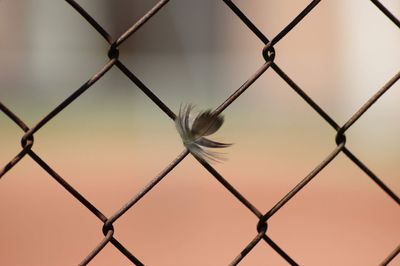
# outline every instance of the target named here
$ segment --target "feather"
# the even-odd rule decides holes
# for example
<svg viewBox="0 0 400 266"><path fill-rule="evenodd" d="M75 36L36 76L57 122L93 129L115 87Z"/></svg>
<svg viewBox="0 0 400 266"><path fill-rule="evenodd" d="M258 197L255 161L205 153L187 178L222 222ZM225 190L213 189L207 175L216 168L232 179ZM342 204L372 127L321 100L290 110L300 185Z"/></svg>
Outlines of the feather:
<svg viewBox="0 0 400 266"><path fill-rule="evenodd" d="M205 147L214 148L223 148L231 146L233 144L228 143L224 143L218 142L202 137L196 142L200 145Z"/></svg>
<svg viewBox="0 0 400 266"><path fill-rule="evenodd" d="M184 115L183 119L184 131L190 139L191 135L191 131L189 121L190 113L193 108L193 106L189 104L189 105L186 106L186 109L184 109Z"/></svg>
<svg viewBox="0 0 400 266"><path fill-rule="evenodd" d="M193 155L199 159L203 161L210 161L217 162L224 161L225 159L222 155L221 153L208 150L207 150L203 148L200 145L194 144L193 143L187 146L186 146Z"/></svg>
<svg viewBox="0 0 400 266"><path fill-rule="evenodd" d="M200 112L194 121L192 127L192 131L194 135L199 137L206 136L210 135L216 132L222 125L224 121L222 116L213 114L210 110L204 112Z"/></svg>
<svg viewBox="0 0 400 266"><path fill-rule="evenodd" d="M229 144L217 142L204 137L215 133L222 125L224 121L223 116L215 114L208 110L201 112L193 119L191 119L191 113L194 108L194 106L190 104L180 107L178 115L175 120L175 125L179 133L186 148L196 157L204 161L220 161L224 159L219 152L211 151L205 148L223 148L231 146L233 144Z"/></svg>

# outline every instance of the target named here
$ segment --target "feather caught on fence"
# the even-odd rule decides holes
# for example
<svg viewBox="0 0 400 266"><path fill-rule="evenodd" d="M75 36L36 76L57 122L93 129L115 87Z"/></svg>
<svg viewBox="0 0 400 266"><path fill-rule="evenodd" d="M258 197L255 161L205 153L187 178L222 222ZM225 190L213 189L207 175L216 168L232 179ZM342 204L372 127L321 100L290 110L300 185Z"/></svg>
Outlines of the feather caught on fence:
<svg viewBox="0 0 400 266"><path fill-rule="evenodd" d="M215 133L222 125L224 121L223 115L213 113L211 110L199 112L195 118L192 114L194 107L191 103L180 108L178 115L175 120L175 125L182 139L184 146L195 156L205 161L221 161L225 159L220 152L212 151L207 148L225 148L231 146L232 144L217 142L204 137Z"/></svg>

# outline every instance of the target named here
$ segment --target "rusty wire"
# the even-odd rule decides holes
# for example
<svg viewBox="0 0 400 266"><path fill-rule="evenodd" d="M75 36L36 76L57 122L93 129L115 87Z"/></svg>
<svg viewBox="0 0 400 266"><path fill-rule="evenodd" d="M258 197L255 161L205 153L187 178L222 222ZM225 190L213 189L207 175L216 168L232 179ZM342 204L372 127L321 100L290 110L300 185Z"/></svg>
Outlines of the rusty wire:
<svg viewBox="0 0 400 266"><path fill-rule="evenodd" d="M346 142L345 132L389 89L400 79L400 71L396 74L383 85L361 108L352 115L344 125L340 126L283 71L274 61L276 55L274 45L281 40L319 4L321 0L314 0L307 6L285 27L270 41L231 0L222 0L227 6L265 45L262 52L265 62L246 81L214 111L220 114L257 80L269 68L279 76L337 132L335 140L336 146L318 165L266 213L262 213L209 164L192 154L217 181L229 191L246 207L257 217L259 221L256 226L257 234L232 261L229 265L237 265L262 239L291 265L298 265L295 260L268 236L267 232L269 219L277 212L313 179L317 176L320 171L334 160L338 154L343 153L380 187L390 198L400 205L400 199L382 180L345 146ZM76 2L72 0L66 0L110 45L108 53L109 61L86 82L35 125L31 129L12 111L0 102L0 110L22 129L24 134L21 140L22 150L0 170L0 179L18 163L21 159L27 155L39 165L53 178L99 219L104 223L102 230L105 237L78 265L87 265L108 243L112 244L135 265L145 265L115 238L113 224L154 187L176 166L190 153L187 149L183 150L173 161L125 204L111 216L107 217L66 181L33 151L34 134L79 97L114 66L121 70L130 80L170 118L174 120L176 116L172 110L167 106L133 73L119 60L119 46L131 36L167 4L170 0L161 0L125 32L115 39L89 14ZM370 1L391 21L400 29L400 22L384 5L377 0ZM386 265L400 253L400 244L383 259L381 265Z"/></svg>

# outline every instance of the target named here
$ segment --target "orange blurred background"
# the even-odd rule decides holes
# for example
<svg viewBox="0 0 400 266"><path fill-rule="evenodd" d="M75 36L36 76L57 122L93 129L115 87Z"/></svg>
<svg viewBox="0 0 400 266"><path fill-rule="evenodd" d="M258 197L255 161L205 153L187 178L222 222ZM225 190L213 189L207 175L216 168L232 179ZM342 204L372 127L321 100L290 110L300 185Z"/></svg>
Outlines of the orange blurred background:
<svg viewBox="0 0 400 266"><path fill-rule="evenodd" d="M70 184L108 217L118 210L181 152L183 146L171 120L115 67L91 88L36 133L33 150ZM193 103L200 109L217 107L263 64L262 44L222 1L177 0L170 2L120 47L120 60L176 113L182 103ZM340 125L344 124L360 107L400 69L400 30L369 1L322 1L298 26L275 46L277 64ZM225 151L228 162L212 164L230 183L263 213L267 212L335 148L335 131L270 68L224 112L226 122L214 139L235 144ZM257 218L222 186L192 156L188 156L170 174L114 224L116 238L146 265L228 265L256 235ZM300 265L377 265L400 243L400 207L363 172L342 153L337 158L269 220L268 235ZM91 26L65 2L44 0L28 1L2 0L0 4L0 59L0 101L32 127L101 68L107 61L107 44ZM77 265L103 238L101 222L57 183L29 157L25 157L0 180L0 265ZM400 195L400 124L400 83L396 82L346 133L346 146L396 193ZM238 7L271 39L307 5L309 1L236 0ZM78 2L113 36L119 36L154 5L156 1L103 1ZM23 132L4 114L0 112L0 168L9 162L21 149L20 142ZM287 265L287 263L262 240L239 265ZM109 243L89 265L132 265L117 249ZM396 1L381 1L395 16L400 17L400 3ZM399 255L390 265L400 265Z"/></svg>

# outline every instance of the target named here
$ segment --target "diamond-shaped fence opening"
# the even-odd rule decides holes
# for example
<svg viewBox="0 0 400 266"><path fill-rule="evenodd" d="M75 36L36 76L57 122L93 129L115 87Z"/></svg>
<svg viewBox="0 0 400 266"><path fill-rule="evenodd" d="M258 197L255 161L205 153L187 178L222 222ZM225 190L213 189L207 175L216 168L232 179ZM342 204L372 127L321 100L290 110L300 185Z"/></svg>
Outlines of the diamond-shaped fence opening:
<svg viewBox="0 0 400 266"><path fill-rule="evenodd" d="M83 99L83 96L89 88L95 89L96 83L108 75L111 75L110 69L117 70L122 74L118 78L126 78L126 80L115 85L115 87L108 89L114 93L123 93L126 88L121 84L126 84L126 81L132 82L134 90L140 89L141 101L132 102L137 108L142 108L144 105L152 105L153 109L165 114L164 118L153 112L148 114L145 111L140 117L132 109L125 109L138 119L127 121L118 117L118 112L107 114L103 121L97 121L101 124L108 121L118 120L112 123L120 123L135 134L135 132L140 132L140 125L146 123L147 115L157 117L156 120L171 121L171 128L165 129L165 133L160 125L166 126L166 123L145 124L149 131L148 135L156 140L136 146L134 145L126 147L133 150L131 154L136 154L138 161L140 157L141 162L148 162L148 165L155 167L166 158L157 159L157 156L165 156L166 154L163 150L171 144L163 142L163 136L170 136L173 121L177 119L177 114L173 110L179 109L176 106L170 106L170 104L179 105L179 95L173 95L163 92L163 97L157 94L157 90L146 84L151 83L151 80L147 83L136 74L138 72L128 66L130 63L125 61L136 57L134 45L129 48L134 53L133 57L124 57L119 55L124 49L124 43L131 39L143 27L143 30L154 30L154 28L145 29L146 24L171 4L168 0L160 0L119 36L113 36L108 33L107 27L103 27L94 16L77 2L72 0L65 0L71 9L83 19L78 24L87 22L104 39L104 44L99 45L108 45L109 48L106 55L108 58L106 64L102 65L81 86L72 90L72 94L56 105L56 107L45 114L42 119L37 121L31 125L20 115L22 108L18 106L18 111L13 106L0 102L0 109L6 117L20 128L22 149L10 159L0 171L0 177L3 183L8 175L12 179L11 173L18 170L16 169L22 160L29 160L44 170L68 195L79 201L102 224L103 239L81 260L80 265L86 265L93 260L94 263L96 260L93 260L102 256L100 255L108 249L103 248L112 246L118 250L120 256L127 258L120 261L129 261L135 265L147 265L146 258L143 257L140 251L154 247L140 245L138 242L135 249L130 248L123 235L117 233L118 227L121 224L126 228L129 222L122 219L131 210L135 208L146 209L146 204L140 205L144 198L151 191L156 194L158 192L157 188L162 188L161 181L171 175L172 170L181 164L189 175L191 170L187 170L188 166L180 163L188 160L198 161L197 168L193 167L195 172L200 168L203 170L202 175L211 178L222 189L218 193L225 193L235 199L236 204L238 204L258 222L253 225L252 231L256 228L256 232L246 240L246 243L234 253L230 254L231 261L225 264L236 265L242 262L244 265L246 262L254 265L254 263L260 264L261 262L255 262L251 255L265 251L267 255L273 251L275 257L279 256L281 261L285 261L288 265L301 265L305 257L317 257L312 254L299 259L299 251L297 251L288 243L288 238L280 240L280 234L272 230L277 223L284 223L292 227L286 231L305 239L305 241L312 239L321 239L320 236L313 236L312 233L302 233L302 228L296 227L296 215L302 215L296 212L296 206L308 205L308 208L312 208L309 203L315 203L314 210L306 209L303 211L303 215L317 215L313 219L315 226L319 226L315 231L326 232L329 228L340 228L340 224L330 225L328 221L339 222L344 220L323 217L332 215L332 217L339 215L339 218L346 218L345 221L351 221L349 209L343 208L342 214L327 211L322 204L324 200L329 204L329 201L324 198L324 196L310 200L307 199L307 193L304 193L304 198L296 195L307 188L310 191L322 188L318 184L315 187L310 184L310 180L322 179L325 173L330 167L339 167L351 163L352 167L343 172L351 172L351 176L357 175L358 181L364 178L371 182L354 190L350 188L346 197L344 194L338 195L338 201L344 201L341 197L353 200L347 204L359 209L359 204L365 201L361 192L363 189L376 189L374 195L385 195L385 199L376 198L377 204L392 204L389 209L392 212L398 212L399 198L395 189L385 184L385 177L380 176L351 149L349 143L351 141L346 139L346 132L389 90L395 89L400 78L400 71L394 72L394 75L390 77L387 73L383 73L387 77L380 87L375 89L373 94L342 125L333 117L329 115L319 103L312 97L313 94L302 88L302 86L279 64L279 44L313 12L317 12L321 1L311 1L274 36L266 36L251 18L245 14L246 12L241 10L239 0L237 3L228 0L218 1L220 5L224 5L225 11L232 16L233 14L244 30L249 30L246 34L252 33L263 47L259 52L260 57L262 56L262 63L252 71L252 74L242 81L242 85L232 89L226 89L223 93L230 92L213 112L214 115L222 114L232 104L239 99L243 99L245 104L242 104L243 107L245 104L251 105L251 100L244 99L243 93L255 84L265 72L271 73L310 109L321 122L326 123L336 134L333 140L334 147L319 158L318 163L308 171L308 174L290 189L281 195L273 194L269 187L257 188L266 194L274 195L270 198L279 199L266 210L259 209L249 195L249 190L241 184L236 184L236 182L222 173L235 174L235 170L224 168L223 165L212 166L188 146L154 177L151 179L147 177L141 181L148 183L130 195L131 198L115 209L115 206L96 206L96 203L79 191L78 186L72 186L68 178L61 174L66 171L62 169L66 167L64 164L62 167L49 162L49 154L40 153L40 148L37 149L35 147L36 138L46 138L49 134L39 134L44 128L59 116L59 118L66 108L78 108L79 105L73 104ZM169 76L166 74L160 80L167 82L170 78L176 81L173 84L186 77L186 74L196 72L196 68L190 68L190 63L195 59L201 60L201 54L207 49L197 43L195 38L198 40L211 36L210 32L199 32L200 37L192 37L196 35L180 36L178 34L174 37L181 38L181 45L193 45L199 57L181 58L179 62L185 64L185 67L182 67L182 76ZM400 28L400 20L378 0L364 1L371 5L380 16L383 16L387 21L387 27ZM177 49L169 39L166 39L165 42L145 44L153 39L150 32L147 39L138 46L147 51L147 55L151 55L154 59L163 48L163 45ZM152 224L157 224L157 214L165 218L179 217L180 220L177 224L184 224L185 215L164 209L157 212L157 204L154 204L163 200L159 198L148 201L153 202L151 212L155 216L152 218ZM382 266L399 259L395 257L400 253L400 245L395 245L387 249L385 254L377 252L375 261L371 263L380 263ZM229 219L235 219L235 214L233 212L238 206L224 207L224 204L220 202L212 204L212 202L204 203L205 205L210 204L222 210L213 214L212 209L208 213L214 216L204 218L211 222L213 218L223 219L224 211L231 212L226 217L231 217L223 223L229 223ZM182 203L180 197L191 197L190 193L174 195L174 198L170 198L177 206L184 206L185 204L193 204L192 210L194 215L197 213L195 208L202 206L198 197L196 201L192 201L189 198L186 203L184 199ZM90 157L91 152L101 152L103 155L111 156L115 161L129 162L129 159L126 158L127 153L111 154L110 149L94 148L92 151L85 151L86 157ZM240 170L236 171L242 175L246 174L246 183L256 182L255 179L252 180L252 174L256 173L251 169L251 163L235 162ZM196 242L196 238L202 238L197 234L185 231L186 237L179 236L179 239L185 241L184 245L189 245ZM222 27L213 23L218 23L218 20L205 20L207 27L204 27L211 32L214 28L227 29L232 25L225 25ZM191 26L193 23L201 23L203 18L201 15L193 14L193 21L189 21L185 28L187 34L191 33ZM202 12L212 12L215 2L206 4L202 11L202 4L196 3L195 8L198 8L199 14ZM267 158L266 164L270 163L274 156L266 156L269 151L264 147L257 151L257 156ZM259 131L255 136L263 136L259 133L268 130L268 127L262 126L256 122L253 123L253 129ZM105 200L109 197L117 197L118 191L103 190ZM168 29L169 35L162 35L162 31L159 32L156 41L164 38L173 38L170 36L174 31L171 28ZM157 62L146 63L146 56L138 60L148 68L151 74L151 64L157 64ZM85 127L81 108L76 114L79 118L75 123L83 123L79 125ZM303 75L318 76L326 77L322 73L308 73L309 71L299 70ZM161 17L167 21L165 23L171 23L174 20L173 13L169 13L169 16ZM129 18L120 18L114 13L110 18L115 20L119 19L126 24ZM230 234L244 227L225 227ZM303 244L301 248L302 252L315 253L315 250L307 249L307 245ZM249 121L250 118L245 116L236 118L235 123L240 125L240 120ZM185 185L188 191L200 183L191 184L189 180ZM162 231L169 228L164 228L162 219L160 222L160 228L155 231L162 235ZM164 265L175 265L181 263L178 261L165 261ZM268 171L268 167L263 168L266 175L275 175L277 172ZM246 48L246 39L240 40L241 43L235 44L236 48L242 45ZM108 162L106 158L100 163L102 168L107 168ZM123 110L123 105L130 105L129 99L121 103L120 111ZM78 155L80 148L87 146L77 144L75 148ZM175 226L173 221L164 221L164 225ZM117 168L106 173L111 176L113 173L118 174ZM153 256L166 251L152 250ZM75 153L70 151L69 154L61 152L62 156L72 156ZM222 93L212 94L211 92L208 97L214 97L216 95L221 98ZM17 71L17 73L22 75L32 75L32 73ZM104 131L107 128L103 126L93 131ZM164 184L169 192L174 193L168 184ZM279 117L266 116L279 122ZM378 237L380 231L377 229L377 232L370 237ZM241 241L250 234L241 234ZM159 63L165 65L165 73L169 73L165 62ZM236 71L240 71L240 62L237 63ZM295 126L308 125L302 122L295 124ZM185 9L179 9L176 14L185 12ZM96 102L95 94L91 94L93 102ZM105 208L113 210L106 213L102 211ZM272 104L274 100L272 93L269 100ZM89 181L94 183L100 181L92 178ZM270 18L264 17L263 22L267 23ZM375 69L366 75L375 75ZM266 244L268 249L261 248L260 245ZM84 52L93 53L89 47ZM284 65L291 61L286 57ZM327 260L314 263L325 264ZM227 76L222 78L228 80L233 77ZM4 86L12 87L9 83L4 83ZM295 63L299 66L308 62ZM88 164L82 159L82 164L84 166ZM268 257L261 263L268 263ZM309 21L308 27L312 26L312 20ZM37 93L44 93L45 91L36 90ZM3 137L0 142L8 142ZM206 193L216 193L206 189ZM318 246L318 243L313 243L312 247ZM335 256L340 257L342 254L335 253ZM268 3L261 6L268 8ZM135 65L135 68L140 68L140 64ZM113 86L112 81L108 81L109 85ZM111 131L109 132L111 138L114 136ZM128 134L121 133L121 136L128 136ZM218 251L213 255L218 258ZM230 244L229 251L234 250ZM178 7L179 1L173 4ZM279 5L278 1L271 6ZM11 203L3 202L1 204L6 205ZM222 9L218 7L218 15ZM38 54L46 57L46 53ZM300 118L292 114L298 121ZM285 211L280 210L287 205ZM130 97L135 98L134 94L130 94ZM201 99L200 101L206 102L207 99ZM275 147L277 152L280 144ZM287 148L289 154L290 152L290 145ZM346 89L351 90L351 84ZM210 88L205 88L205 91L210 91ZM293 128L294 126L287 126L288 129ZM11 145L8 143L4 147L9 147ZM142 214L147 211L137 211ZM7 230L5 226L1 230L3 231ZM46 230L46 227L40 228L40 230ZM12 66L8 60L6 64ZM61 130L68 130L68 126ZM179 227L172 230L179 231ZM305 232L311 228L304 228ZM192 27L199 30L201 27ZM290 155L291 158L299 155ZM231 242L231 239L226 239L227 242ZM111 2L106 5L113 6ZM190 6L185 2L186 8ZM12 29L14 25L7 26ZM147 81L151 75L146 76ZM217 83L204 83L206 85ZM286 98L280 94L281 99ZM94 137L98 132L93 132ZM351 237L351 232L346 233ZM307 40L308 42L313 42L314 40ZM7 49L13 49L7 45ZM192 80L200 80L198 77ZM7 88L1 88L6 92ZM140 134L148 134L142 131ZM151 232L143 232L144 235ZM210 237L210 243L214 240ZM59 261L67 261L60 258ZM91 134L88 134L86 137L89 138ZM339 253L342 249L337 248ZM53 76L51 80L56 81ZM181 22L182 19L175 19ZM158 74L163 72L158 70ZM167 94L168 102L165 98ZM250 121L246 125L251 125ZM292 164L294 170L296 166ZM388 183L398 183L390 181ZM281 212L282 216L277 216ZM2 215L7 216L7 212ZM246 221L242 225L249 223ZM182 254L184 258L187 254ZM8 148L5 154L8 154ZM331 192L335 190L332 187ZM198 224L196 227L202 227ZM117 9L121 9L120 5ZM225 21L232 19L231 17ZM220 44L221 48L224 44ZM217 59L219 55L215 55ZM62 139L58 139L62 143ZM211 266L213 262L209 262ZM268 14L271 14L271 9ZM237 130L240 130L238 125ZM346 202L341 202L346 205ZM30 84L23 84L25 86Z"/></svg>

